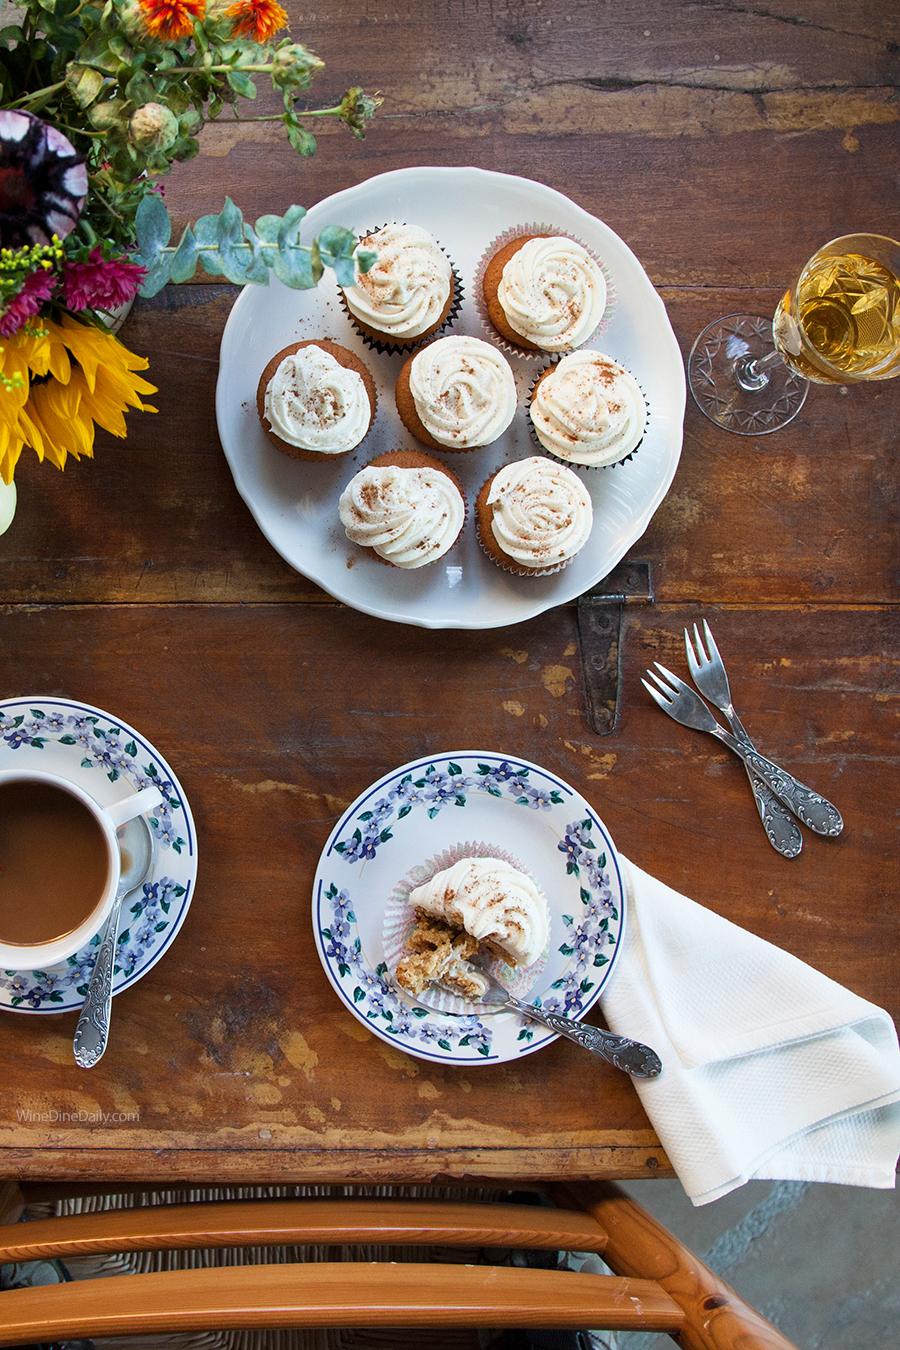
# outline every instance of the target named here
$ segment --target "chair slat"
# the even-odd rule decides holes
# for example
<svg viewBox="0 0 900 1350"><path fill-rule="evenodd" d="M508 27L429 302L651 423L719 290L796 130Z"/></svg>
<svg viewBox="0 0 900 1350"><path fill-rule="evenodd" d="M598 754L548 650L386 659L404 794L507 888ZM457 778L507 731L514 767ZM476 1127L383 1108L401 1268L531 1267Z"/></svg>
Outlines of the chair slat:
<svg viewBox="0 0 900 1350"><path fill-rule="evenodd" d="M534 1206L387 1200L273 1200L203 1203L98 1212L0 1227L0 1263L124 1251L310 1244L366 1244L528 1248L603 1252L607 1235L588 1214Z"/></svg>
<svg viewBox="0 0 900 1350"><path fill-rule="evenodd" d="M314 1263L195 1269L82 1281L0 1293L0 1346L110 1335L146 1335L216 1329L328 1327L552 1327L677 1331L685 1320L677 1304L652 1281L525 1268L436 1264Z"/></svg>

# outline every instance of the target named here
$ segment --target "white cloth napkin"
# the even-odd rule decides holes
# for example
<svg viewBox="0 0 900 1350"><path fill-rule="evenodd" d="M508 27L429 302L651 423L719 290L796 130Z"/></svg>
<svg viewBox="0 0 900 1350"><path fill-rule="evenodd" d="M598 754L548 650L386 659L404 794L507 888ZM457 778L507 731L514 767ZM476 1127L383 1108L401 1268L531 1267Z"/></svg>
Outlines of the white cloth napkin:
<svg viewBox="0 0 900 1350"><path fill-rule="evenodd" d="M786 952L709 911L622 859L628 891L624 943L601 1004L611 1029L651 1045L660 1056L664 1068L657 1080L634 1080L645 1109L690 1199L702 1206L752 1179L812 1180L891 1189L900 1147L900 1053L896 1031L889 1015Z"/></svg>

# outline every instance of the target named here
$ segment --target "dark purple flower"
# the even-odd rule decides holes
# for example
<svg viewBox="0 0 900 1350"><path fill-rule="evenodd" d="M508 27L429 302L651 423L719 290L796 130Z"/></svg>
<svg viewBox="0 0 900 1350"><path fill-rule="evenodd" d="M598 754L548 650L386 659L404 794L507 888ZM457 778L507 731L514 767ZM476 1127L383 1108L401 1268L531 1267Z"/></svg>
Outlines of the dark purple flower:
<svg viewBox="0 0 900 1350"><path fill-rule="evenodd" d="M88 179L83 159L63 134L29 113L2 109L0 113L0 245L14 250L31 244L50 245L53 234L62 240L71 232L80 215L88 189Z"/></svg>

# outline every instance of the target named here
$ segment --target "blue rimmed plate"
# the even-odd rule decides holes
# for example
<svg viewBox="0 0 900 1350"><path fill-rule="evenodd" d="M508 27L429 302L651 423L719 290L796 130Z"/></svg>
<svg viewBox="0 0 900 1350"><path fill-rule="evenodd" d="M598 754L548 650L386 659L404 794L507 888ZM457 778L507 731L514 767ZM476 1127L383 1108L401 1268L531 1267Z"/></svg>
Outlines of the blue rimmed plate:
<svg viewBox="0 0 900 1350"><path fill-rule="evenodd" d="M317 948L327 976L344 1006L377 1036L414 1056L446 1064L506 1063L554 1041L556 1035L513 1014L449 1016L419 1005L392 982L385 959L383 933L385 908L398 885L422 868L425 876L429 859L467 843L487 843L517 858L541 886L550 906L551 928L549 956L529 1000L579 1019L595 1004L612 969L624 930L624 881L615 848L601 820L586 801L565 782L536 764L488 752L464 751L424 758L396 769L363 792L337 823L320 857L313 889L312 918Z"/></svg>
<svg viewBox="0 0 900 1350"><path fill-rule="evenodd" d="M167 762L149 742L126 723L92 706L71 700L36 696L0 701L0 769L43 769L58 773L81 786L102 804L111 804L123 795L114 785L120 777L137 789L154 784L163 792L164 805L147 819L154 841L152 868L140 891L128 898L120 923L113 988L114 995L144 976L167 950L184 921L190 905L197 872L197 849L194 823L185 793ZM81 1010L100 939L100 934L64 963L38 971L0 970L0 1007L23 1013L50 1014Z"/></svg>

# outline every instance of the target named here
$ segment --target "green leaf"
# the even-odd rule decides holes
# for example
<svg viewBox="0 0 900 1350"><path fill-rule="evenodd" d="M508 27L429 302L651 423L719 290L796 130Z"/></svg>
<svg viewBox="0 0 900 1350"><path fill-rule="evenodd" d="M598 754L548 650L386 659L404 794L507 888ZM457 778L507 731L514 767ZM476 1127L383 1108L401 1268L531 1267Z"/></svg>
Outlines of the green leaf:
<svg viewBox="0 0 900 1350"><path fill-rule="evenodd" d="M176 283L181 283L188 280L194 276L197 264L198 252L195 238L192 230L189 225L185 230L171 261L171 280Z"/></svg>
<svg viewBox="0 0 900 1350"><path fill-rule="evenodd" d="M313 275L311 263L311 255L309 249L296 247L287 249L283 248L273 260L272 269L278 279L284 284L294 289L309 289L315 287L317 280Z"/></svg>
<svg viewBox="0 0 900 1350"><path fill-rule="evenodd" d="M248 75L238 70L231 70L227 72L226 78L229 85L237 94L246 99L255 99L257 94L256 86Z"/></svg>
<svg viewBox="0 0 900 1350"><path fill-rule="evenodd" d="M148 267L148 271L138 291L141 296L147 298L154 296L170 281L170 255L163 254L156 262L148 265L141 256L136 256L133 260Z"/></svg>
<svg viewBox="0 0 900 1350"><path fill-rule="evenodd" d="M285 122L289 141L293 149L303 156L310 157L316 153L316 142L313 135L298 125L289 123L286 117Z"/></svg>
<svg viewBox="0 0 900 1350"><path fill-rule="evenodd" d="M125 88L125 97L139 107L155 101L157 97L157 92L152 82L144 71L139 70L128 82Z"/></svg>
<svg viewBox="0 0 900 1350"><path fill-rule="evenodd" d="M281 218L275 215L265 215L257 219L255 226L256 234L261 241L268 244L278 244L278 234L281 224Z"/></svg>
<svg viewBox="0 0 900 1350"><path fill-rule="evenodd" d="M307 213L304 207L295 204L290 206L282 219L276 241L280 250L298 245L300 236L300 224Z"/></svg>
<svg viewBox="0 0 900 1350"><path fill-rule="evenodd" d="M146 266L153 266L158 260L158 256L169 244L172 229L170 217L161 197L158 193L152 192L144 196L139 205L135 217L135 225L140 259Z"/></svg>

